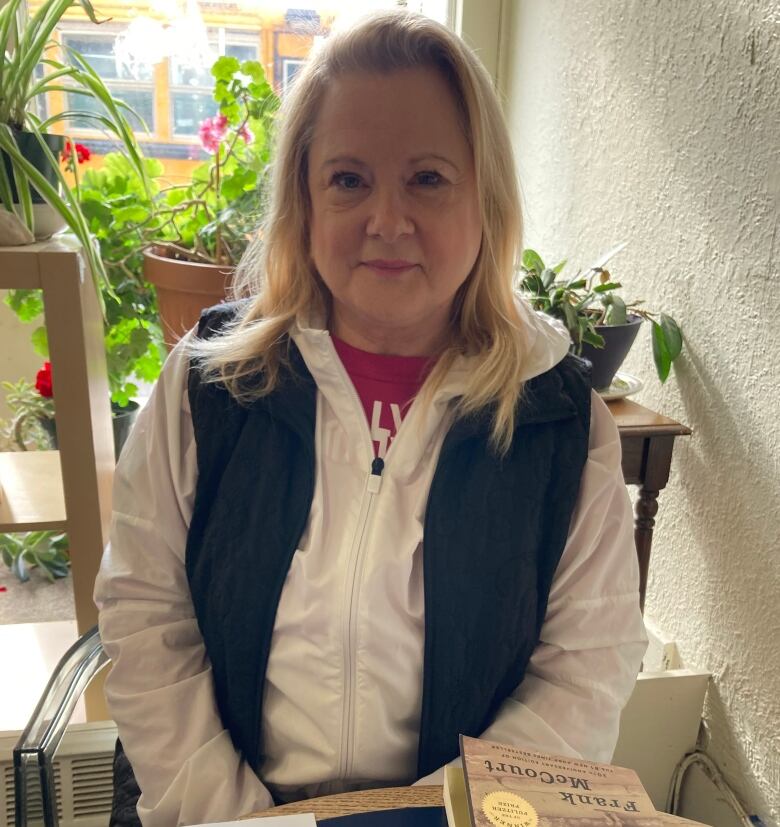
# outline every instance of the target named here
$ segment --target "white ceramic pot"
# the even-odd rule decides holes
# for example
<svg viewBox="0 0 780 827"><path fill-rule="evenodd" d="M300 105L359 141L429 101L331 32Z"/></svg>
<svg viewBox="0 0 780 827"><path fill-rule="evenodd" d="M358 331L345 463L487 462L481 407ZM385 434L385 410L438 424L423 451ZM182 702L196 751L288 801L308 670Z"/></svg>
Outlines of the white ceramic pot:
<svg viewBox="0 0 780 827"><path fill-rule="evenodd" d="M54 234L63 230L67 227L67 224L57 211L48 204L43 203L41 204L33 204L34 229L34 233L36 240L42 240L50 238Z"/></svg>

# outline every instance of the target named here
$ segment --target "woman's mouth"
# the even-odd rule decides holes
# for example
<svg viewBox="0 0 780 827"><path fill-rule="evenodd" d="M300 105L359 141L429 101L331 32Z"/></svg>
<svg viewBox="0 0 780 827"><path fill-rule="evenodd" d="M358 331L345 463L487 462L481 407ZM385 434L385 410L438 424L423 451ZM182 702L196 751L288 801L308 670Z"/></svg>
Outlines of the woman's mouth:
<svg viewBox="0 0 780 827"><path fill-rule="evenodd" d="M391 260L379 259L362 261L362 265L379 275L386 276L396 276L404 273L416 266L414 262L398 259Z"/></svg>

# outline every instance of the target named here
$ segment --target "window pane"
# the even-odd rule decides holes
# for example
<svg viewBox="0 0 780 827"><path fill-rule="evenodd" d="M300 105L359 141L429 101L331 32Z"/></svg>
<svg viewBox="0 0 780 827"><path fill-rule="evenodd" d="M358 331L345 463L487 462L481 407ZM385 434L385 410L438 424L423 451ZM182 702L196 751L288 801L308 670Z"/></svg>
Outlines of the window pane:
<svg viewBox="0 0 780 827"><path fill-rule="evenodd" d="M154 117L154 94L152 89L140 90L117 87L107 83L109 90L114 97L125 102L135 110L145 122L151 132L155 132ZM106 112L100 103L91 97L68 93L67 98L67 109L77 109L102 114ZM133 129L143 133L143 125L139 119L129 112L122 109L122 113L126 118ZM100 125L91 120L73 119L73 125L83 128L100 129Z"/></svg>
<svg viewBox="0 0 780 827"><path fill-rule="evenodd" d="M303 64L303 60L289 59L284 59L283 64L282 89L283 93L288 90L298 71Z"/></svg>
<svg viewBox="0 0 780 827"><path fill-rule="evenodd" d="M116 38L114 34L98 35L88 35L65 33L63 37L63 43L79 52L102 79L131 79L144 81L152 79L152 69L150 65L136 67L135 73L131 74L128 67L122 64L118 59L115 52Z"/></svg>
<svg viewBox="0 0 780 827"><path fill-rule="evenodd" d="M179 136L190 136L197 135L199 125L203 119L214 115L216 106L210 93L174 92L173 97L173 134Z"/></svg>
<svg viewBox="0 0 780 827"><path fill-rule="evenodd" d="M170 65L171 83L173 86L206 87L210 88L214 84L214 79L210 72L211 64L207 66L202 66L190 65L172 58Z"/></svg>
<svg viewBox="0 0 780 827"><path fill-rule="evenodd" d="M113 50L113 36L100 38L68 34L63 37L64 44L78 51L95 70L101 78L118 78L119 74Z"/></svg>
<svg viewBox="0 0 780 827"><path fill-rule="evenodd" d="M248 60L257 60L258 56L258 47L248 44L234 44L228 43L225 47L225 54L236 58L242 62Z"/></svg>

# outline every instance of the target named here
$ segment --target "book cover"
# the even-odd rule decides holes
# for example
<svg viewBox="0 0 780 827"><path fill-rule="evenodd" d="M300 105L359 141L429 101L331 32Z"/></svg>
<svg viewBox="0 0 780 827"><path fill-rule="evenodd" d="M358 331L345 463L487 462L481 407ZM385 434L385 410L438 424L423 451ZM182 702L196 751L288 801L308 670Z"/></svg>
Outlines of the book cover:
<svg viewBox="0 0 780 827"><path fill-rule="evenodd" d="M464 793L471 827L590 827L627 824L636 827L663 824L663 814L657 812L634 770L584 760L546 754L527 749L461 736L461 747L465 787ZM454 788L447 796L454 814L458 794Z"/></svg>

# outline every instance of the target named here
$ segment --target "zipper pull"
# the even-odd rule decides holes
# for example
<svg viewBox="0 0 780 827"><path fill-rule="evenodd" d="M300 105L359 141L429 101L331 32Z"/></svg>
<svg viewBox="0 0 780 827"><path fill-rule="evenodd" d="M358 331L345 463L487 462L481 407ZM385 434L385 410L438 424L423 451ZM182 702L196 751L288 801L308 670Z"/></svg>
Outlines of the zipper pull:
<svg viewBox="0 0 780 827"><path fill-rule="evenodd" d="M378 456L372 462L370 475L368 481L367 489L370 493L374 494L379 492L381 485L382 474L384 467L384 460Z"/></svg>

